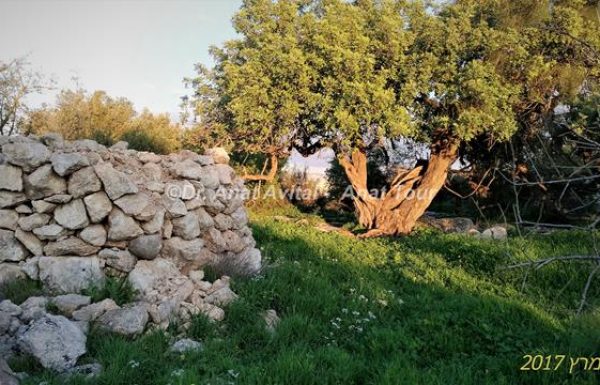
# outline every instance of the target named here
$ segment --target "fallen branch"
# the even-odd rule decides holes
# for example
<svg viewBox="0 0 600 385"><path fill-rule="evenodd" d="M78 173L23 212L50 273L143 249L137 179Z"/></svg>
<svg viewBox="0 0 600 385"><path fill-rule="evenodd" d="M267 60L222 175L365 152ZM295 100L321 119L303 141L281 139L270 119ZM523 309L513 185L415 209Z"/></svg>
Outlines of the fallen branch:
<svg viewBox="0 0 600 385"><path fill-rule="evenodd" d="M558 261L569 261L573 260L586 261L598 261L600 264L600 255L580 256L582 255L575 255L571 256L566 256L554 257L532 261L515 264L511 265L505 267L505 269L513 269L527 267L532 267L537 270L553 262Z"/></svg>

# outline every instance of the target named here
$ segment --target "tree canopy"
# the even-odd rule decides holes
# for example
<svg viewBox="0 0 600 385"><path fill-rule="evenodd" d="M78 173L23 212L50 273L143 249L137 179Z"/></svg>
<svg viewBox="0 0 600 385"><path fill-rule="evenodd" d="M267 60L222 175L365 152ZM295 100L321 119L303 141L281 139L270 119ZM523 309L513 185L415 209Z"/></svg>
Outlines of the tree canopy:
<svg viewBox="0 0 600 385"><path fill-rule="evenodd" d="M391 0L246 0L233 22L241 37L212 50L217 63L211 71L204 69L195 83L197 105L207 124L219 126L212 134L224 137L240 152L286 153L293 147L305 155L325 145L335 150L361 200L367 207L360 216L361 223L370 228L379 227L377 216L400 207L404 199L386 197L376 200L366 192L366 151L386 140L404 137L431 144L430 165L395 177L389 191L401 195L419 188L437 192L443 185L448 169L456 158L473 150L470 143L485 142L488 148L511 137L525 125L541 126L558 104L566 103L599 75L600 30L598 20L589 16L589 2L581 0L568 1L526 0L517 3L506 0L458 0L433 6L427 1ZM426 199L418 204L408 202L395 219L381 217L379 222L399 221L401 217L418 217L432 200ZM407 224L390 230L394 232L411 231L413 218Z"/></svg>

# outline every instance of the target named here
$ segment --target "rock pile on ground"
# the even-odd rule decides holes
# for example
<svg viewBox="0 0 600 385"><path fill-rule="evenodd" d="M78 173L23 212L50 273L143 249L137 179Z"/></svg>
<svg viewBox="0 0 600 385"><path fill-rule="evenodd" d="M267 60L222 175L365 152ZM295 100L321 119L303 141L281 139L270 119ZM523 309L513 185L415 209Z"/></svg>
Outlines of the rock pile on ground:
<svg viewBox="0 0 600 385"><path fill-rule="evenodd" d="M130 336L138 334L151 325L165 328L174 318L184 325L192 315L202 313L215 320L224 318L223 307L238 296L229 288L229 279L226 275L212 283L204 280L203 267L209 265L224 267L236 274L255 274L261 267L261 257L248 226L244 202L246 192L242 182L227 163L227 153L213 150L213 156L184 151L164 156L131 150L122 141L109 149L91 140L65 141L58 135L50 134L40 138L16 136L0 138L0 284L23 277L41 281L49 296L31 298L18 306L7 300L0 303L0 348L17 348L36 356L45 367L63 371L74 367L78 357L85 353L85 334L91 322L104 329ZM95 303L81 293L87 289L102 286L108 276L126 280L136 291L136 302L119 307L111 298ZM61 315L46 312L48 303Z"/></svg>

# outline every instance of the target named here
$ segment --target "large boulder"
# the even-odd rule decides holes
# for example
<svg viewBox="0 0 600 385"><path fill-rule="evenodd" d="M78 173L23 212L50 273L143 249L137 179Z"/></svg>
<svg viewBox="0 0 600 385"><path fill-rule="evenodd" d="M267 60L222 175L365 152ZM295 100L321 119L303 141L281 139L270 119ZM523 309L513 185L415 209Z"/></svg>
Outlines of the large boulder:
<svg viewBox="0 0 600 385"><path fill-rule="evenodd" d="M25 331L19 334L18 339L21 349L35 357L41 364L45 368L63 372L75 366L78 358L86 353L86 337L79 327L73 322L62 316L47 314L32 323Z"/></svg>
<svg viewBox="0 0 600 385"><path fill-rule="evenodd" d="M7 283L20 279L25 278L25 274L17 264L5 263L0 262L0 286ZM0 336L2 333L0 330Z"/></svg>
<svg viewBox="0 0 600 385"><path fill-rule="evenodd" d="M61 295L51 298L50 301L58 310L58 311L67 316L72 317L73 312L85 306L90 305L91 301L91 297L77 294L64 294L66 295Z"/></svg>
<svg viewBox="0 0 600 385"><path fill-rule="evenodd" d="M96 257L43 257L38 260L39 274L39 278L48 289L58 294L78 293L85 289L92 287L100 287L104 283L105 277L100 265L100 260Z"/></svg>

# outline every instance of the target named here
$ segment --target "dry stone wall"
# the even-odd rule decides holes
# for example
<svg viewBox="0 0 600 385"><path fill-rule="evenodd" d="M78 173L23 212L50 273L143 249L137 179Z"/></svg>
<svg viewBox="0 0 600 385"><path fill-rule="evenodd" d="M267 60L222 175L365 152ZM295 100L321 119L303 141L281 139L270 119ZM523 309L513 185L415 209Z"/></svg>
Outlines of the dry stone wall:
<svg viewBox="0 0 600 385"><path fill-rule="evenodd" d="M164 156L131 150L122 142L107 148L91 140L65 141L55 133L41 137L0 137L0 283L26 276L42 282L49 296L77 294L93 286L100 286L110 275L127 279L137 293L136 303L122 308L111 302L83 303L70 310L69 315L76 322L97 322L116 332L135 334L149 322L165 327L173 317L185 318L201 312L216 320L223 318L222 307L237 297L229 288L229 278L225 276L212 283L204 280L202 268L207 265L225 266L237 273L252 275L260 270L261 256L248 226L244 202L246 192L242 181L228 164L228 156L219 151L212 152L213 156L184 151Z"/></svg>

